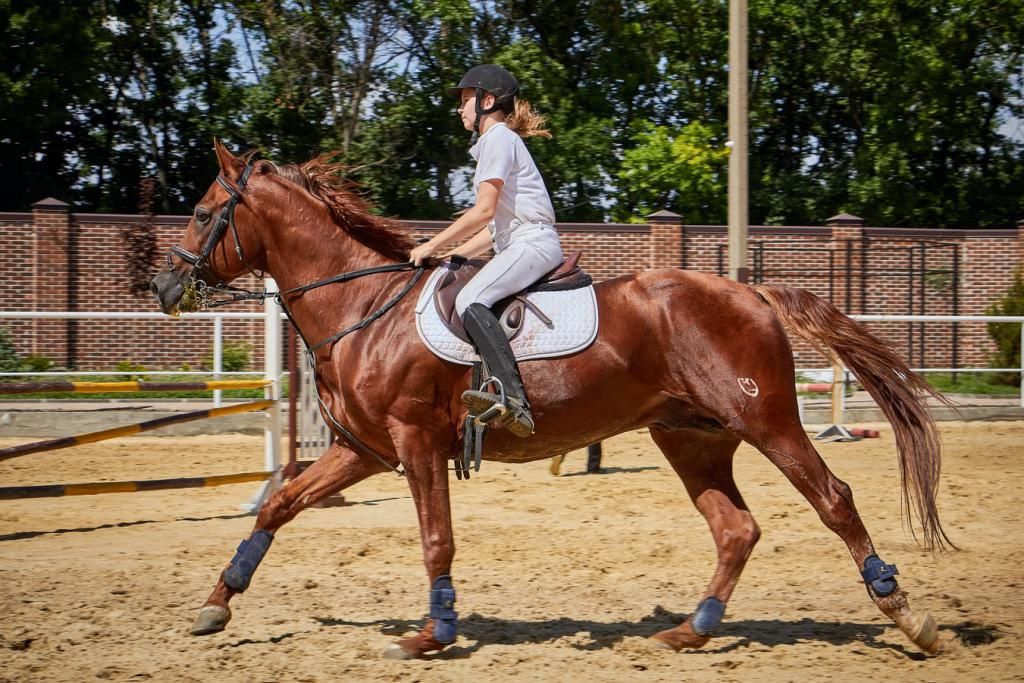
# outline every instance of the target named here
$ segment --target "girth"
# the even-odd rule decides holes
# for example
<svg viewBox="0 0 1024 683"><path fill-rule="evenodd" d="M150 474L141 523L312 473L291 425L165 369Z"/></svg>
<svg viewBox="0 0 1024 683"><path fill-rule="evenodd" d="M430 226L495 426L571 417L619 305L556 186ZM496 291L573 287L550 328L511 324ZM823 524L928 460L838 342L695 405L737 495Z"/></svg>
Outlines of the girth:
<svg viewBox="0 0 1024 683"><path fill-rule="evenodd" d="M527 307L550 325L550 320L525 297L528 293L539 291L565 291L590 286L593 282L591 276L582 270L578 264L583 252L578 249L565 257L562 264L522 291L498 302L492 309L503 325L510 333L510 339L515 337L522 328ZM454 335L464 341L472 343L465 331L462 321L455 311L455 302L462 289L469 281L487 262L481 259L468 260L453 256L447 273L438 280L433 296L435 307L441 319Z"/></svg>

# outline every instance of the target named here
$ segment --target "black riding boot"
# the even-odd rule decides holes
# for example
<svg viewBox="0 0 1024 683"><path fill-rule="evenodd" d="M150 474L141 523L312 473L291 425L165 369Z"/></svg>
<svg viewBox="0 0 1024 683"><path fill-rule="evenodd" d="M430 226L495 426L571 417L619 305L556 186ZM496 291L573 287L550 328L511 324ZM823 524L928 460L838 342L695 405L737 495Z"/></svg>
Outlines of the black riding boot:
<svg viewBox="0 0 1024 683"><path fill-rule="evenodd" d="M498 404L500 417L497 422L517 436L526 437L533 433L534 424L517 364L504 331L490 309L477 303L469 306L463 314L462 319L465 329L493 375L500 381L506 397L506 403L502 406L499 394L473 390L464 391L461 399L478 415Z"/></svg>

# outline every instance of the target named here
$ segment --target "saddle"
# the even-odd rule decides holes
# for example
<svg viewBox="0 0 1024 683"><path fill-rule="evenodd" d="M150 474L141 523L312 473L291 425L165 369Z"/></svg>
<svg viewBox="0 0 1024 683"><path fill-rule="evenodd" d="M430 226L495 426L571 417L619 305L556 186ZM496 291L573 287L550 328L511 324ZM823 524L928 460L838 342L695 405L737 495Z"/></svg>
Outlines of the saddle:
<svg viewBox="0 0 1024 683"><path fill-rule="evenodd" d="M492 309L510 339L514 339L522 329L526 310L530 310L549 326L552 322L538 307L528 300L527 295L532 292L549 291L564 291L589 287L593 282L591 276L582 270L578 264L583 251L577 250L565 257L562 264L525 289L498 302ZM453 335L466 342L472 344L460 318L455 311L456 298L468 281L485 265L486 261L481 259L468 260L458 256L452 257L447 273L438 279L432 298L440 318Z"/></svg>

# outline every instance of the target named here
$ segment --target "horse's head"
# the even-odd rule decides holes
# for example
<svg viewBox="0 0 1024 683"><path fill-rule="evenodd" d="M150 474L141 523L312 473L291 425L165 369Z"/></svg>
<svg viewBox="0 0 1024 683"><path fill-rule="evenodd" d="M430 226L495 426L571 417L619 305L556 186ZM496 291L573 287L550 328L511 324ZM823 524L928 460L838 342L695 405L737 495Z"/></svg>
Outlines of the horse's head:
<svg viewBox="0 0 1024 683"><path fill-rule="evenodd" d="M165 313L174 314L196 310L202 307L203 292L207 286L222 286L260 266L264 260L263 247L254 230L240 230L236 222L236 211L246 207L245 190L255 167L253 162L231 154L219 140L215 140L214 145L220 168L219 175L196 206L183 238L167 255L167 268L153 278L149 287ZM253 224L253 217L250 209L245 224Z"/></svg>

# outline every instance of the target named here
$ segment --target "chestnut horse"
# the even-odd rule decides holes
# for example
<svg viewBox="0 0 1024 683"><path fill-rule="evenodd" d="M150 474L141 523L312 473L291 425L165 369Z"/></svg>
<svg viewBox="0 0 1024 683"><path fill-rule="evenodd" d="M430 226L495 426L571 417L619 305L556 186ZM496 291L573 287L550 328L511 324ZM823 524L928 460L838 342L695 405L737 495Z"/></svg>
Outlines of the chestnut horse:
<svg viewBox="0 0 1024 683"><path fill-rule="evenodd" d="M792 351L784 328L839 357L875 399L893 426L900 464L904 515L917 521L925 548L952 546L938 519L935 501L940 465L938 434L922 396L935 393L884 344L826 302L805 291L775 286L749 286L702 273L665 269L615 278L595 286L601 324L595 343L569 357L523 362L522 373L536 419L536 434L524 440L494 429L486 441L485 460L522 463L556 456L630 430L647 428L708 524L717 549L717 565L696 609L682 624L652 635L652 644L677 650L703 646L712 636L761 531L734 483L732 461L740 441L748 442L776 465L846 545L874 603L921 649L936 653L941 647L935 620L913 613L890 565L880 559L855 507L850 487L834 476L814 448L799 420ZM449 499L449 465L462 454L460 442L466 410L459 397L471 382L469 367L440 360L423 345L414 327L414 305L426 278L406 262L413 240L397 223L372 215L365 204L336 180L336 169L321 158L296 167L233 156L220 142L214 143L221 173L197 206L180 244L173 249L151 287L165 313L197 307L196 291L221 286L255 269L271 274L281 288L280 301L314 356L322 408L339 437L317 461L274 493L259 510L253 530L222 573L191 631L196 635L221 631L230 618L229 600L245 589L276 532L301 510L372 475L403 468L417 511L429 587L429 616L419 633L388 646L386 658L411 658L441 650L456 639L455 591L449 575L455 550Z"/></svg>

